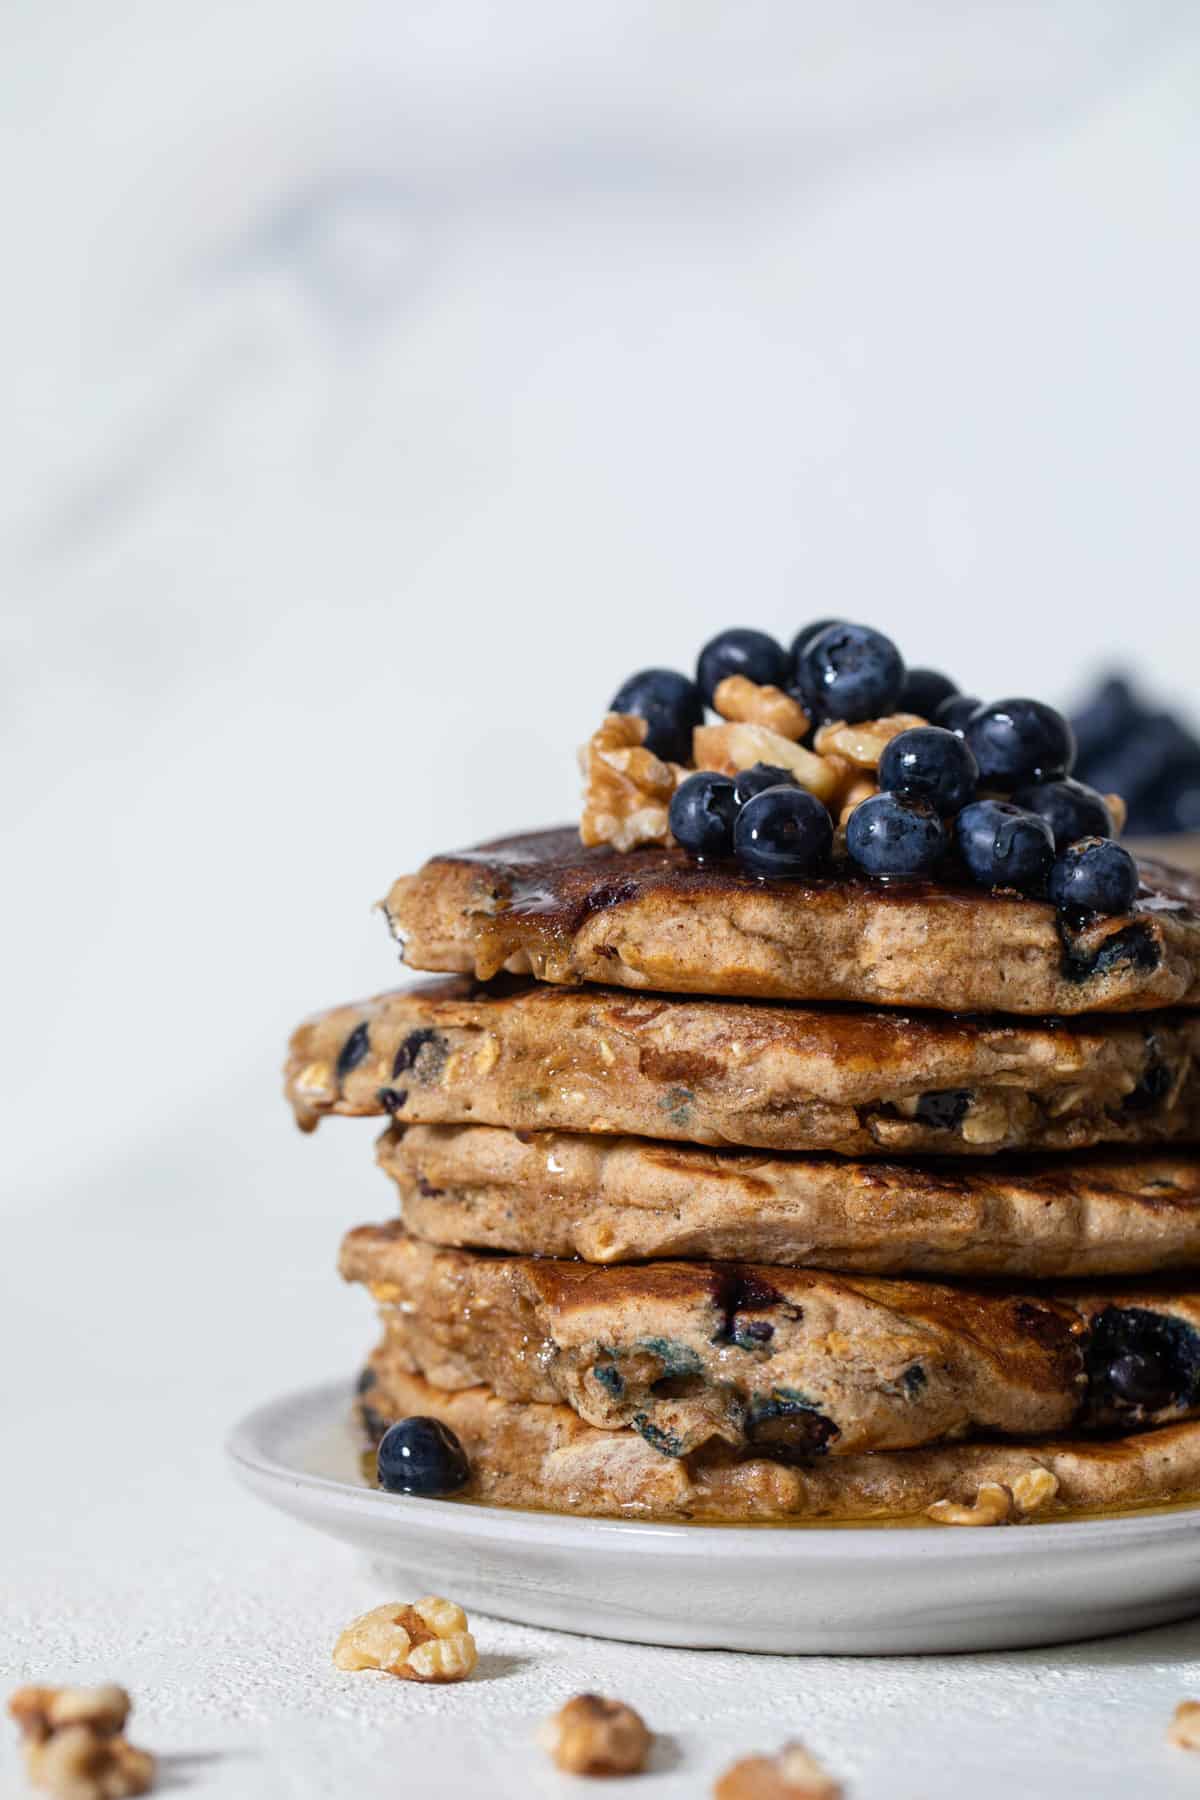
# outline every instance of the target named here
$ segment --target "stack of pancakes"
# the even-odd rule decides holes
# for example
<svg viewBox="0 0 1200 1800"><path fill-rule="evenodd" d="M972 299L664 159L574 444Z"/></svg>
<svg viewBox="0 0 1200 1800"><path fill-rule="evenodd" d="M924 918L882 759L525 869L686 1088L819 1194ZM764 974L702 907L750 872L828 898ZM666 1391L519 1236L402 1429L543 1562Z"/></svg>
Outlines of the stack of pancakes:
<svg viewBox="0 0 1200 1800"><path fill-rule="evenodd" d="M849 875L769 883L665 849L587 849L566 829L436 858L393 888L385 908L411 967L453 976L317 1016L293 1037L287 1091L306 1130L327 1112L388 1117L377 1155L401 1194L402 1217L349 1232L341 1269L375 1296L385 1332L360 1382L359 1413L372 1439L398 1418L431 1415L453 1428L472 1459L472 1495L498 1503L664 1519L885 1518L924 1514L964 1524L1170 1500L1200 1493L1200 1249L1200 1074L1200 881L1145 863L1135 912L1068 925L1043 901L911 881L890 886Z"/></svg>

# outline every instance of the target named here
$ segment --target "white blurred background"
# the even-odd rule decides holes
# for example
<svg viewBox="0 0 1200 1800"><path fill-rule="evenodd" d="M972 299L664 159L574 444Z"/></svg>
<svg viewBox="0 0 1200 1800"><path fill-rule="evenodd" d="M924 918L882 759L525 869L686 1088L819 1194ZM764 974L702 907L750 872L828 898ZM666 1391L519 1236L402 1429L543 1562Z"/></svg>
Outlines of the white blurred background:
<svg viewBox="0 0 1200 1800"><path fill-rule="evenodd" d="M91 1307L153 1309L164 1329L214 1233L223 1244L220 1327L246 1347L212 1409L350 1364L368 1327L330 1272L339 1230L391 1208L363 1126L327 1125L314 1145L293 1135L277 1093L286 1031L305 1012L391 983L396 957L370 903L427 852L573 812L575 750L622 677L644 663L689 664L707 635L735 622L790 633L816 614L874 621L974 691L1076 696L1103 665L1133 661L1168 702L1190 706L1196 663L1200 15L1186 0L814 0L402 1L7 0L3 59L3 606L5 1206L83 1262L106 1255L101 1296L76 1272L43 1322L107 1353ZM40 1278L11 1253L15 1289Z"/></svg>

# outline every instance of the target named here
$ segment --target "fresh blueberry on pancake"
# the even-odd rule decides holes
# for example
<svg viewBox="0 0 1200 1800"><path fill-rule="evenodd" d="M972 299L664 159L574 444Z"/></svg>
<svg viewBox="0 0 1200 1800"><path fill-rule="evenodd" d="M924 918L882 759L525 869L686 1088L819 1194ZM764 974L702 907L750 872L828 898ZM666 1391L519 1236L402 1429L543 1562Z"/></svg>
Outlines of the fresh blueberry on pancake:
<svg viewBox="0 0 1200 1800"><path fill-rule="evenodd" d="M788 656L778 641L764 632L748 628L733 628L716 635L702 650L698 660L696 682L705 703L712 707L716 690L722 681L731 676L743 676L757 685L783 686L789 672Z"/></svg>
<svg viewBox="0 0 1200 1800"><path fill-rule="evenodd" d="M933 720L939 706L951 698L958 697L959 690L952 680L939 671L921 667L909 667L899 695L898 710Z"/></svg>
<svg viewBox="0 0 1200 1800"><path fill-rule="evenodd" d="M771 787L799 785L793 775L782 767L760 763L737 773L733 778L735 802L739 808L757 794Z"/></svg>
<svg viewBox="0 0 1200 1800"><path fill-rule="evenodd" d="M694 682L678 672L661 668L649 668L629 677L613 697L609 710L619 714L633 714L646 720L648 727L645 745L657 756L667 761L685 763L691 758L693 728L703 723L704 713L702 698Z"/></svg>
<svg viewBox="0 0 1200 1800"><path fill-rule="evenodd" d="M702 771L688 777L678 788L672 798L669 810L670 829L677 842L693 856L727 856L732 852L734 821L738 810L733 781L723 775L709 771Z"/></svg>
<svg viewBox="0 0 1200 1800"><path fill-rule="evenodd" d="M1055 862L1049 878L1049 897L1062 911L1089 914L1123 914L1129 912L1137 896L1139 881L1137 866L1129 852L1108 838L1090 837L1070 845Z"/></svg>
<svg viewBox="0 0 1200 1800"><path fill-rule="evenodd" d="M935 808L925 800L882 792L866 799L851 813L846 830L847 854L867 873L874 876L925 876L933 873L946 855L950 841L947 829Z"/></svg>
<svg viewBox="0 0 1200 1800"><path fill-rule="evenodd" d="M1077 840L1086 837L1110 838L1113 834L1113 819L1105 800L1096 790L1073 778L1032 784L1017 791L1013 796L1014 804L1045 819L1054 836L1056 850L1060 853Z"/></svg>
<svg viewBox="0 0 1200 1800"><path fill-rule="evenodd" d="M1054 859L1054 841L1050 826L1041 818L1004 801L985 800L972 803L959 813L955 826L959 851L973 879L981 886L1008 889L1035 896L1043 894Z"/></svg>
<svg viewBox="0 0 1200 1800"><path fill-rule="evenodd" d="M898 649L887 636L867 626L837 623L805 642L796 670L798 683L820 719L856 722L888 715L895 710L906 670Z"/></svg>
<svg viewBox="0 0 1200 1800"><path fill-rule="evenodd" d="M750 799L738 812L734 828L734 849L738 860L749 873L770 879L798 878L818 871L828 862L833 840L832 819L822 802L798 785L767 788Z"/></svg>
<svg viewBox="0 0 1200 1800"><path fill-rule="evenodd" d="M929 802L942 816L954 815L974 798L978 776L978 768L973 755L961 738L943 727L927 726L902 731L886 745L878 763L879 788L906 798Z"/></svg>
<svg viewBox="0 0 1200 1800"><path fill-rule="evenodd" d="M1060 713L1042 702L1027 697L997 701L977 709L966 725L965 738L979 766L981 786L1010 790L1028 783L1057 779L1069 773L1075 760L1075 745L1070 726Z"/></svg>
<svg viewBox="0 0 1200 1800"><path fill-rule="evenodd" d="M976 696L957 694L941 702L933 716L933 722L952 732L961 739L964 735L968 721L983 703Z"/></svg>

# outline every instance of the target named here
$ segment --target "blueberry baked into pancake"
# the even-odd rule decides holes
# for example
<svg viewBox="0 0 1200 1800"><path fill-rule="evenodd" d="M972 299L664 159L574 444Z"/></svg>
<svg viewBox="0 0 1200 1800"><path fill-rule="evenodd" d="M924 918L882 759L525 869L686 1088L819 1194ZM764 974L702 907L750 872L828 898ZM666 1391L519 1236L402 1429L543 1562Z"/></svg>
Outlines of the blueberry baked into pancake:
<svg viewBox="0 0 1200 1800"><path fill-rule="evenodd" d="M302 1130L331 1114L379 1121L378 1159L400 1214L345 1236L340 1269L372 1294L385 1328L353 1401L386 1490L609 1515L698 1521L852 1519L991 1526L1200 1498L1200 878L1134 858L1120 842L1125 803L1076 779L1072 728L1040 699L980 700L904 657L877 629L822 619L784 643L749 627L722 632L702 649L694 673L645 668L623 683L579 755L585 789L579 825L524 832L435 857L395 881L382 906L408 967L444 977L312 1015L292 1036L284 1085Z"/></svg>
<svg viewBox="0 0 1200 1800"><path fill-rule="evenodd" d="M386 1354L438 1387L454 1390L486 1384L504 1399L566 1403L591 1425L633 1428L666 1454L687 1455L716 1438L734 1450L773 1449L782 1456L848 1455L985 1435L1021 1436L1166 1424L1192 1415L1200 1402L1200 1290L1115 1287L1108 1292L1021 1288L985 1289L742 1264L653 1263L609 1267L436 1248L413 1238L395 1222L352 1230L342 1248L342 1274L365 1285L380 1308Z"/></svg>
<svg viewBox="0 0 1200 1800"><path fill-rule="evenodd" d="M452 1435L455 1448L432 1468L424 1492L451 1493L492 1504L675 1522L882 1521L921 1519L955 1525L994 1525L1191 1500L1200 1490L1200 1421L1123 1436L967 1442L893 1452L786 1460L769 1453L732 1456L717 1442L686 1458L665 1457L634 1430L592 1428L565 1404L506 1402L485 1386L456 1391L438 1389L377 1351L360 1378L365 1389L355 1404L368 1444L381 1445L390 1431L402 1445L408 1419L434 1419Z"/></svg>
<svg viewBox="0 0 1200 1800"><path fill-rule="evenodd" d="M502 979L486 987L460 979L426 984L318 1015L295 1031L287 1068L288 1094L302 1128L314 1127L326 1113L389 1116L402 1123L506 1125L514 1129L631 1134L688 1143L873 1155L901 1153L985 1156L1012 1149L1065 1149L1194 1139L1200 1129L1200 1014L1182 1012L1055 1021L644 996L597 988L564 989Z"/></svg>

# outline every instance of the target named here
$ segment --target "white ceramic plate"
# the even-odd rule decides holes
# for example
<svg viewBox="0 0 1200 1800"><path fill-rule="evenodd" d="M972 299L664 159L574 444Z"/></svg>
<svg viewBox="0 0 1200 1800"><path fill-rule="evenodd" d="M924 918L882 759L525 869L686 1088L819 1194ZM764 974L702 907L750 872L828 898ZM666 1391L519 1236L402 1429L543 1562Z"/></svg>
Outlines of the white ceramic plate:
<svg viewBox="0 0 1200 1800"><path fill-rule="evenodd" d="M1008 1529L690 1526L596 1519L388 1495L362 1480L347 1386L338 1382L278 1399L254 1411L233 1431L227 1448L239 1478L265 1501L395 1567L397 1596L443 1591L468 1608L531 1624L646 1643L778 1652L868 1654L982 1650L1044 1644L1156 1625L1200 1612L1200 1507Z"/></svg>

